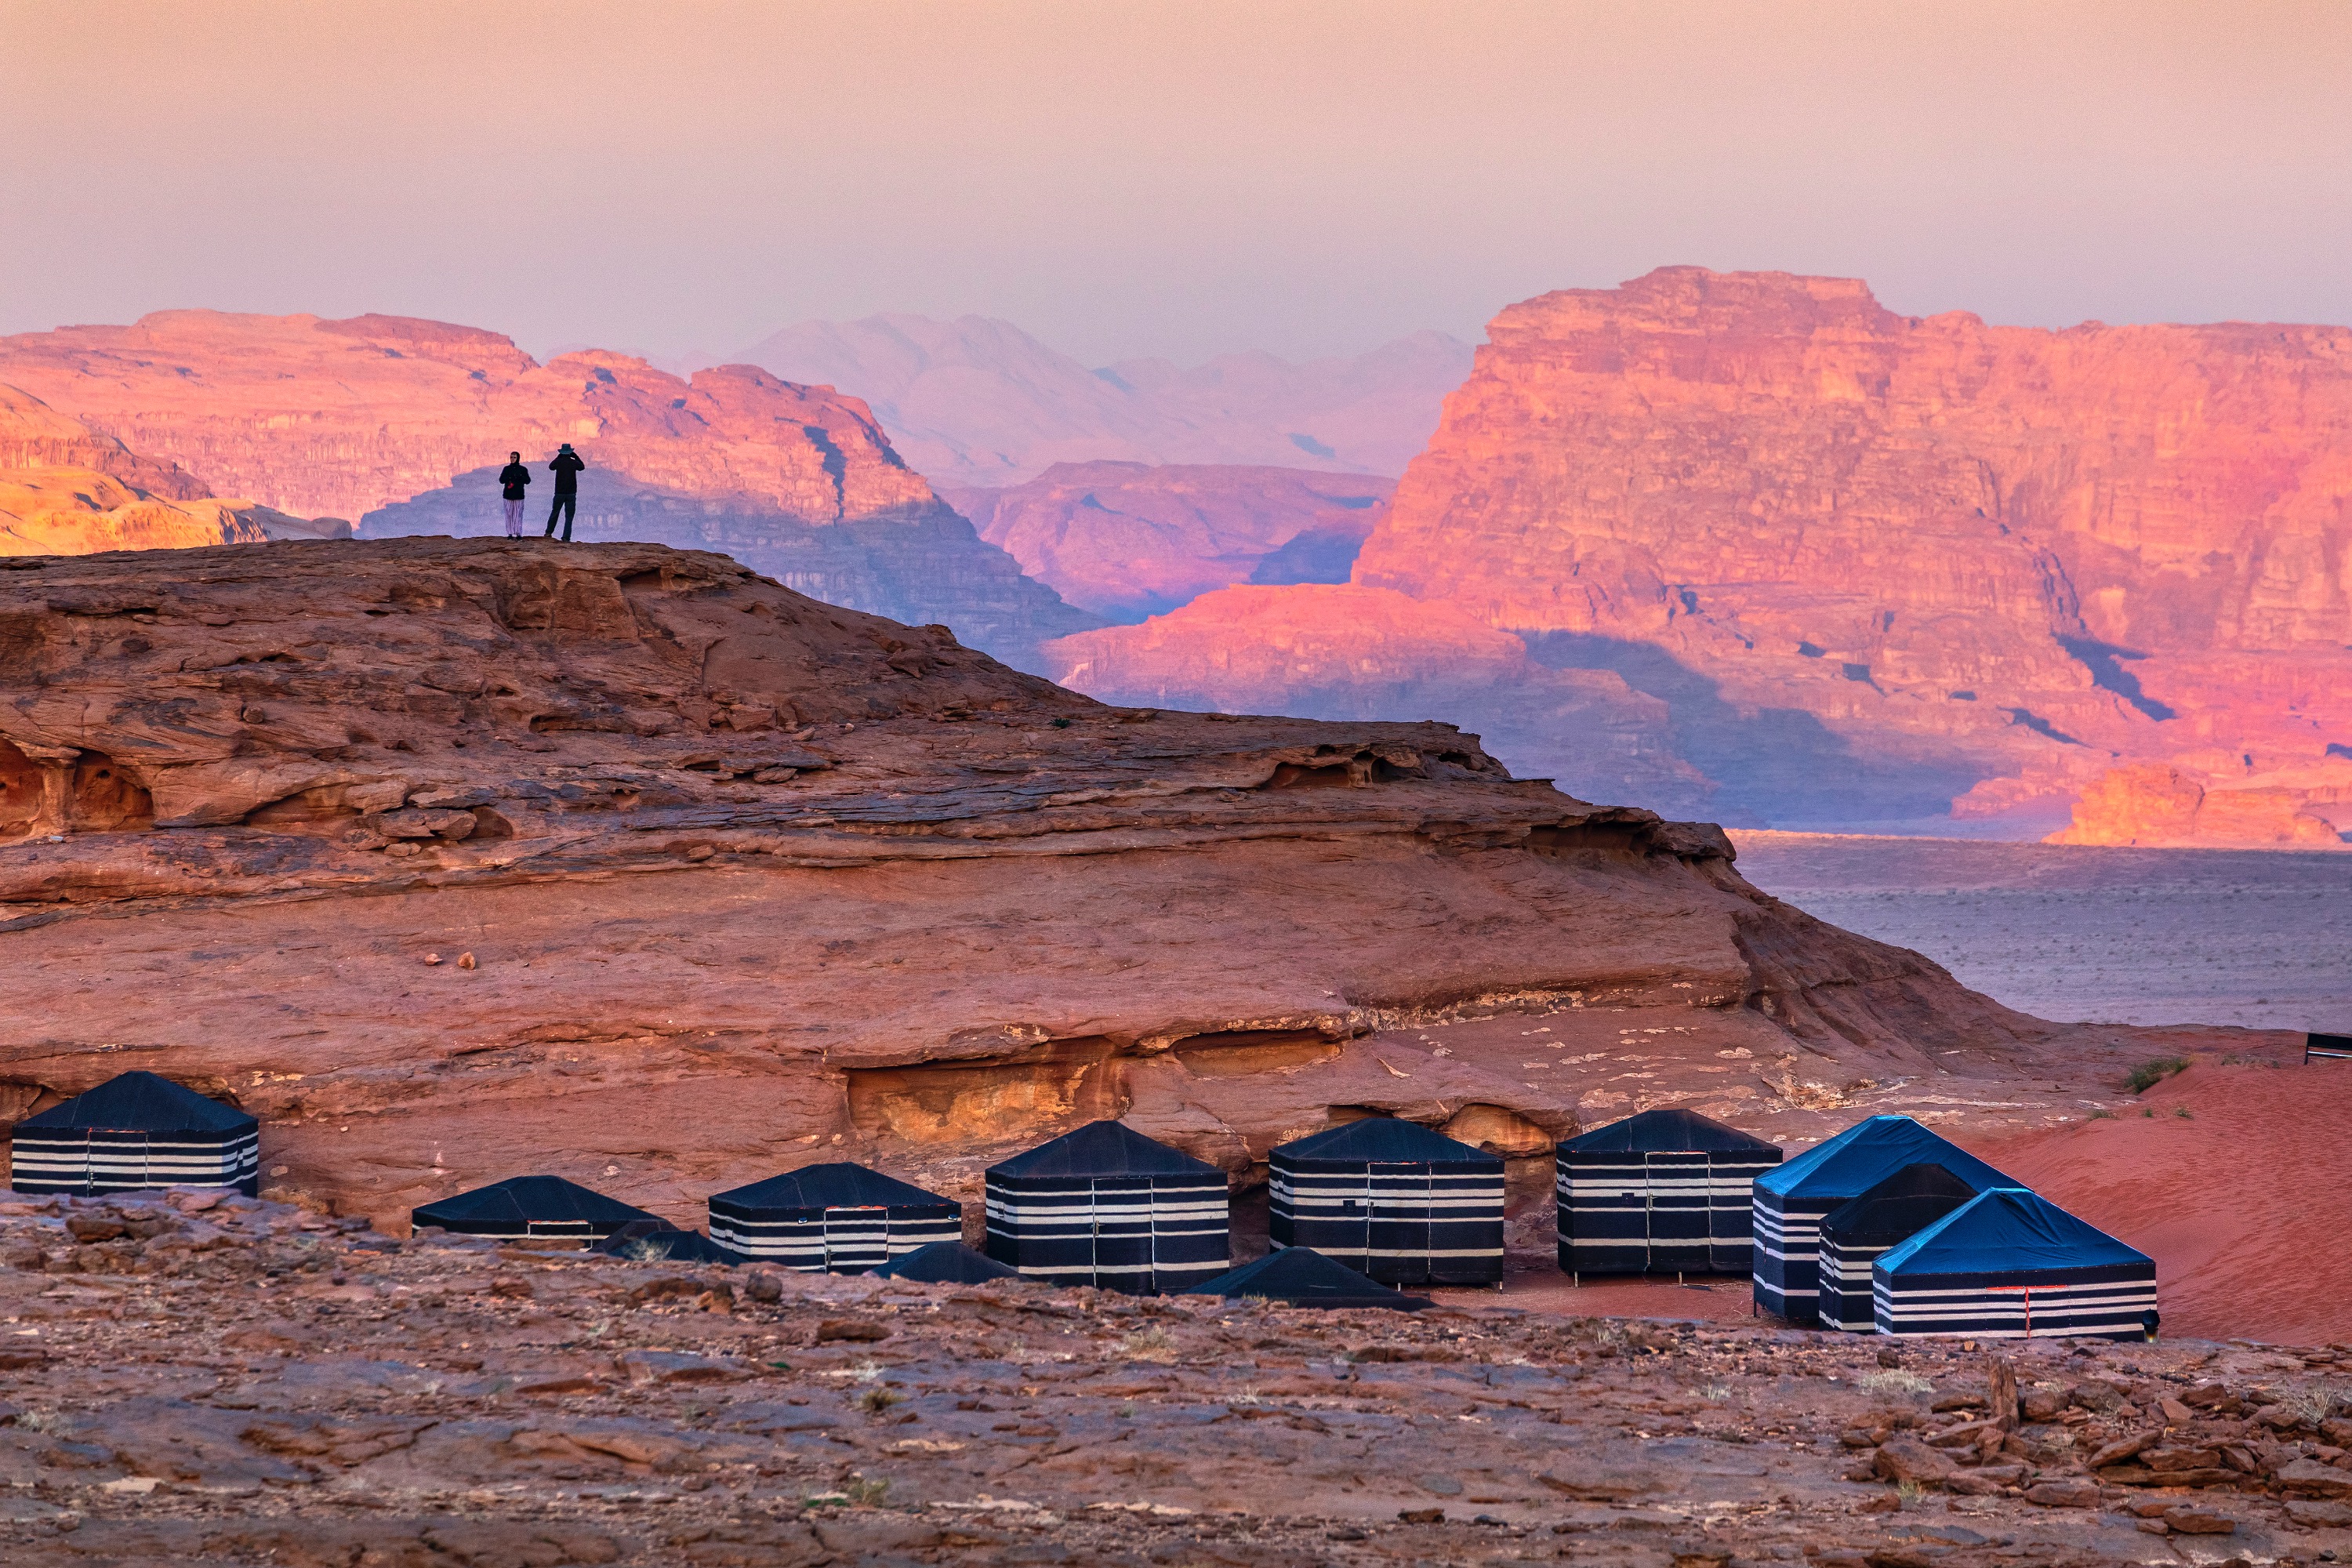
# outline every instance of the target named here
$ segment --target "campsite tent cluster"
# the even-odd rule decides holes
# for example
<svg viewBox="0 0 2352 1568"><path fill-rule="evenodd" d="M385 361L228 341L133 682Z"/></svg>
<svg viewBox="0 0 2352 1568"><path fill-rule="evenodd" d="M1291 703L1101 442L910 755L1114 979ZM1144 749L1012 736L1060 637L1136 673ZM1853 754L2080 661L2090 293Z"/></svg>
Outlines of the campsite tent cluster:
<svg viewBox="0 0 2352 1568"><path fill-rule="evenodd" d="M1277 1147L1270 1154L1270 1257L1231 1268L1227 1184L1222 1171L1110 1120L1088 1124L985 1172L985 1253L965 1247L959 1203L855 1163L815 1164L711 1195L707 1236L554 1175L518 1176L416 1208L414 1223L467 1237L562 1239L622 1256L738 1263L950 1282L1012 1277L1144 1293L1212 1293L1333 1306L1424 1306L1396 1286L1499 1284L1503 1274L1504 1161L1403 1120L1362 1118ZM2142 1336L2156 1328L2154 1264L1906 1117L1874 1116L1784 1163L1779 1147L1685 1110L1643 1112L1561 1143L1557 1161L1559 1261L1569 1273L1752 1273L1757 1305L1796 1323L1895 1334ZM23 1192L97 1194L175 1184L257 1188L257 1121L151 1073L131 1072L15 1125L11 1184Z"/></svg>

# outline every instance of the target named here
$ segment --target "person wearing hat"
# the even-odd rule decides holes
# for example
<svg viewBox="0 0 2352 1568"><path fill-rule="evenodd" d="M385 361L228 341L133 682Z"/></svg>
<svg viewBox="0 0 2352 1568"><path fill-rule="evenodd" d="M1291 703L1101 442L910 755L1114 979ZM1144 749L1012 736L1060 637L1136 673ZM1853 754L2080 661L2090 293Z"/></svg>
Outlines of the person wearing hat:
<svg viewBox="0 0 2352 1568"><path fill-rule="evenodd" d="M525 489L531 480L528 468L520 461L520 451L512 451L509 463L499 473L499 481L502 488L505 515L505 531L508 537L521 537L524 531Z"/></svg>
<svg viewBox="0 0 2352 1568"><path fill-rule="evenodd" d="M554 478L552 503L544 537L555 537L558 515L562 517L563 525L562 541L571 542L573 519L576 510L577 476L586 466L569 443L563 443L548 466Z"/></svg>

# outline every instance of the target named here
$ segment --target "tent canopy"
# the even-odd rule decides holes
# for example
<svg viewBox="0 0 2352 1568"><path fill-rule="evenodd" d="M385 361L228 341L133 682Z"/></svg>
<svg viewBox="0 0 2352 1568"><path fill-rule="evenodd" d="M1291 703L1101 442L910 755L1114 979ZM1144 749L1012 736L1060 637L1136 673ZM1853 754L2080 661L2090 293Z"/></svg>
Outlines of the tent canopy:
<svg viewBox="0 0 2352 1568"><path fill-rule="evenodd" d="M1171 1175L1223 1176L1219 1168L1144 1136L1116 1121L1097 1121L989 1168L987 1175L1013 1179L1037 1179Z"/></svg>
<svg viewBox="0 0 2352 1568"><path fill-rule="evenodd" d="M1937 1163L1979 1191L2017 1186L2012 1180L1906 1116L1874 1115L1754 1179L1757 1190L1780 1198L1862 1194L1907 1165L1922 1163Z"/></svg>
<svg viewBox="0 0 2352 1568"><path fill-rule="evenodd" d="M1369 1307L1412 1310L1432 1306L1430 1300L1406 1296L1317 1251L1302 1247L1280 1247L1258 1260L1193 1287L1183 1293L1222 1296L1229 1299L1261 1298L1305 1307L1330 1309Z"/></svg>
<svg viewBox="0 0 2352 1568"><path fill-rule="evenodd" d="M453 1224L588 1222L592 1224L624 1225L635 1220L661 1223L656 1216L560 1177L541 1174L512 1178L414 1209L411 1221L417 1225L448 1226Z"/></svg>
<svg viewBox="0 0 2352 1568"><path fill-rule="evenodd" d="M710 1201L749 1210L792 1210L878 1206L955 1206L955 1200L928 1191L855 1163L834 1163L805 1167L714 1194Z"/></svg>
<svg viewBox="0 0 2352 1568"><path fill-rule="evenodd" d="M732 1265L739 1259L698 1231L680 1228L657 1221L633 1221L590 1247L592 1252L630 1259L707 1262Z"/></svg>
<svg viewBox="0 0 2352 1568"><path fill-rule="evenodd" d="M1977 1195L1980 1189L1936 1163L1919 1163L1906 1165L1856 1197L1830 1211L1820 1222L1823 1237L1849 1245L1887 1247L1909 1237Z"/></svg>
<svg viewBox="0 0 2352 1568"><path fill-rule="evenodd" d="M121 1074L49 1110L18 1121L16 1127L26 1131L71 1131L88 1129L212 1135L235 1135L257 1131L257 1120L152 1072L135 1070Z"/></svg>
<svg viewBox="0 0 2352 1568"><path fill-rule="evenodd" d="M2006 1185L1988 1190L1879 1257L1876 1267L1892 1276L1999 1275L2049 1269L2076 1269L2120 1266L2154 1267L2149 1258L2026 1189Z"/></svg>
<svg viewBox="0 0 2352 1568"><path fill-rule="evenodd" d="M939 1241L907 1253L871 1271L873 1276L933 1283L981 1283L996 1279L1021 1279L1020 1273L959 1241Z"/></svg>
<svg viewBox="0 0 2352 1568"><path fill-rule="evenodd" d="M1780 1154L1780 1146L1691 1110L1679 1108L1650 1110L1587 1131L1560 1144L1559 1152L1704 1152L1713 1153L1748 1153L1769 1157Z"/></svg>
<svg viewBox="0 0 2352 1568"><path fill-rule="evenodd" d="M1409 1121L1391 1117L1370 1117L1353 1121L1279 1146L1273 1155L1291 1166L1317 1163L1351 1166L1391 1163L1470 1165L1498 1171L1503 1167L1500 1158Z"/></svg>

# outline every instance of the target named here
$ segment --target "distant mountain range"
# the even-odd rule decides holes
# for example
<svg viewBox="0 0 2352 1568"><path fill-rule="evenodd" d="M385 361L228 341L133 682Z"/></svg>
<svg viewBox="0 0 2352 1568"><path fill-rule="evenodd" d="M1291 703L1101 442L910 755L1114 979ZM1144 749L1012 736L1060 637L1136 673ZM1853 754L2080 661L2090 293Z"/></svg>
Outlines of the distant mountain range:
<svg viewBox="0 0 2352 1568"><path fill-rule="evenodd" d="M1008 321L969 315L952 321L886 313L850 322L809 321L788 327L729 356L796 383L830 385L866 401L908 465L940 483L992 487L1023 483L1056 463L1115 460L1152 464L1254 465L1397 476L1435 430L1443 398L1466 378L1474 360L1472 347L1438 331L1420 331L1360 355L1293 364L1265 352L1226 353L1189 370L1160 359L1130 360L1095 369L1047 346ZM693 355L672 367L683 374L718 362Z"/></svg>

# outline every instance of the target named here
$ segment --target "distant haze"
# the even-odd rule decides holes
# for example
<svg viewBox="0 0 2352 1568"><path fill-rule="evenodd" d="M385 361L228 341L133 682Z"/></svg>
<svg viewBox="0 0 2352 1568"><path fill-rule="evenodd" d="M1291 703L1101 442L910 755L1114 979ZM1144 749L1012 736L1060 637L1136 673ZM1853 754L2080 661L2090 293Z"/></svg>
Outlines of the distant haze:
<svg viewBox="0 0 2352 1568"><path fill-rule="evenodd" d="M10 122L0 166L0 332L128 319L164 307L430 316L510 331L530 350L586 342L667 356L730 351L795 321L900 312L1009 319L1084 364L1264 348L1294 361L1357 354L1426 328L1470 341L1500 305L1556 287L1610 285L1668 262L1864 276L1898 310L1973 310L2000 322L2352 319L2352 7L2317 3L1896 5L1184 0L1180 4L679 3L132 4L0 0Z"/></svg>

